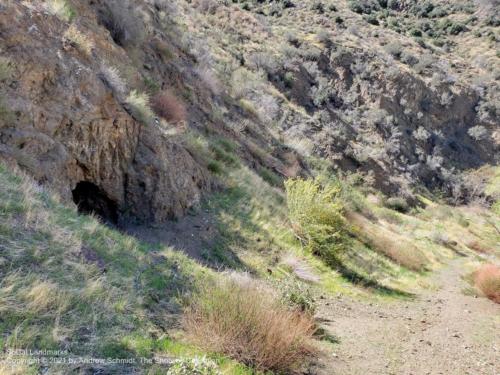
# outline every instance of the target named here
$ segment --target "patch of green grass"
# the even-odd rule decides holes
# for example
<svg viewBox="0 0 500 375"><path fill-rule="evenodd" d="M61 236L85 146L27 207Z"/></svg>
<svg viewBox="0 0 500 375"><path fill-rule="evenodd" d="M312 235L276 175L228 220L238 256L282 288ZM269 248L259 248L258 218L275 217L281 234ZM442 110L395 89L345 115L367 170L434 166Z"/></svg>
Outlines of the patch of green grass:
<svg viewBox="0 0 500 375"><path fill-rule="evenodd" d="M279 187L283 186L283 179L274 172L267 168L263 167L262 167L258 169L258 173L263 179L265 181L270 184L270 185L275 187Z"/></svg>
<svg viewBox="0 0 500 375"><path fill-rule="evenodd" d="M5 103L5 101L4 97L3 97L0 92L0 124L3 123L9 125L10 125L10 123L14 121L14 114L8 107Z"/></svg>
<svg viewBox="0 0 500 375"><path fill-rule="evenodd" d="M95 218L78 215L75 209L63 205L48 192L42 191L28 178L10 173L5 166L0 165L0 221L2 225L0 236L2 278L0 282L0 325L2 348L67 349L71 355L112 357L117 358L151 356L159 349L151 332L163 330L166 305L170 310L179 304L179 297L194 287L197 280L208 275L206 270L181 254L170 249L149 246L99 223Z"/></svg>
<svg viewBox="0 0 500 375"><path fill-rule="evenodd" d="M212 144L210 148L213 154L215 159L229 166L237 166L239 163L238 159L232 152L234 151L229 151L224 147L217 144Z"/></svg>
<svg viewBox="0 0 500 375"><path fill-rule="evenodd" d="M0 56L0 81L2 81L6 80L10 78L12 74L12 63L10 59L6 57Z"/></svg>
<svg viewBox="0 0 500 375"><path fill-rule="evenodd" d="M210 160L207 164L207 166L208 170L215 174L221 174L224 170L224 169L221 163L215 160Z"/></svg>
<svg viewBox="0 0 500 375"><path fill-rule="evenodd" d="M157 340L155 344L158 353L169 355L180 358L185 357L194 357L206 355L218 364L223 374L232 375L259 375L259 373L252 369L246 366L217 353L207 353L199 349L192 345L177 341L167 337L164 337Z"/></svg>

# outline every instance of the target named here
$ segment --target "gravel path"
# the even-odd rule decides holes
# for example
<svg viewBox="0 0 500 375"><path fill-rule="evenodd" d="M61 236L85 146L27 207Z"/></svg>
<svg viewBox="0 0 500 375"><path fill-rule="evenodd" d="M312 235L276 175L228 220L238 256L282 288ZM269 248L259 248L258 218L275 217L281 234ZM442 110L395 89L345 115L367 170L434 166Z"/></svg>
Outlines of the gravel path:
<svg viewBox="0 0 500 375"><path fill-rule="evenodd" d="M346 298L323 300L319 310L319 317L324 320L324 326L328 332L338 338L339 343L334 345L335 352L325 356L314 373L322 375L340 374L344 375L403 374L431 374L476 375L481 374L500 375L500 306L484 298L478 298L464 294L462 290L466 287L466 282L461 279L463 258L454 261L446 268L436 274L433 281L438 285L440 289L426 291L412 301L374 303L355 301Z"/></svg>

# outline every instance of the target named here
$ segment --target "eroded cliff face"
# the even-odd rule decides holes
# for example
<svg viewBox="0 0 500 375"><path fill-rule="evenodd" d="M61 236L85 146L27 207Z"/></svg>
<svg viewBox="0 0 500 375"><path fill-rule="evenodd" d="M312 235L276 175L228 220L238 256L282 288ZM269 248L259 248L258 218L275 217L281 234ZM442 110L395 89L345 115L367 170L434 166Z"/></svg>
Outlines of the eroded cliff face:
<svg viewBox="0 0 500 375"><path fill-rule="evenodd" d="M174 136L167 136L156 124L146 125L138 122L126 111L126 106L100 75L101 67L108 59L130 61L123 50L114 45L107 32L98 25L92 12L80 14L92 35L87 36L95 46L88 56L75 46L67 43L61 37L69 27L56 17L46 13L41 6L15 1L0 6L0 43L2 54L9 57L12 67L11 76L2 82L3 97L10 114L0 121L0 156L15 162L42 183L55 187L65 199L88 205L96 205L95 211L113 221L131 216L142 220L159 221L183 214L186 209L197 203L210 184L208 172L197 163Z"/></svg>

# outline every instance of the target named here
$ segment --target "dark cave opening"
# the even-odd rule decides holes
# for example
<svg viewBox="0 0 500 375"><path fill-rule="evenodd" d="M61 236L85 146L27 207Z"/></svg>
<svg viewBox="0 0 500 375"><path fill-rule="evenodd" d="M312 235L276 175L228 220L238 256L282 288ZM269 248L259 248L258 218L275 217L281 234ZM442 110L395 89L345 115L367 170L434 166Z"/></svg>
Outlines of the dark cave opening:
<svg viewBox="0 0 500 375"><path fill-rule="evenodd" d="M80 181L72 191L73 201L77 205L79 213L88 214L94 214L105 222L107 223L116 224L118 221L118 211L116 203L109 198L97 185L87 181Z"/></svg>

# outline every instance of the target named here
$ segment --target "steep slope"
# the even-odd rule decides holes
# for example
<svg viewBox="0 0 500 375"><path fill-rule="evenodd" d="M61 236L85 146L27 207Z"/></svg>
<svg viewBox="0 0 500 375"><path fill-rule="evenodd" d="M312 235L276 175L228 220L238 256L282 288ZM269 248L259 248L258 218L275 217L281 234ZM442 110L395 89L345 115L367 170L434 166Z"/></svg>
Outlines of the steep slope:
<svg viewBox="0 0 500 375"><path fill-rule="evenodd" d="M194 160L177 139L165 136L159 126L146 126L133 117L133 104L126 104L127 83L122 82L118 72L109 65L112 61L120 61L124 66L133 64L123 50L115 46L111 38L99 28L92 30L97 23L95 14L79 13L80 22L86 25L84 34L75 26L68 28L68 23L47 13L43 3L22 3L16 1L3 4L0 22L2 33L2 50L7 52L9 73L3 81L2 91L11 116L2 119L2 155L16 162L41 181L57 188L65 199L75 198L75 203L83 202L113 221L125 213L140 219L158 221L183 214L187 208L199 201L202 192L210 188L210 180L207 170ZM98 192L97 202L89 202L94 191ZM78 11L92 11L81 6Z"/></svg>
<svg viewBox="0 0 500 375"><path fill-rule="evenodd" d="M459 175L461 171L488 163L498 163L498 56L493 53L498 46L498 10L493 6L488 14L483 7L467 1L452 4L447 2L386 2L368 1L244 2L235 4L201 1L193 3L194 9L184 6L181 20L201 38L209 40L208 46L199 53L211 55L211 64L222 79L244 106L252 108L284 142L305 155L314 155L329 159L344 170L356 170L372 174L379 189L391 194L410 195L411 186L421 185L455 195L457 199L464 199L471 190L468 181L461 183ZM470 43L477 42L477 51L485 56L482 62L464 58L463 39ZM450 25L462 25L465 18L467 25L458 31L446 29Z"/></svg>
<svg viewBox="0 0 500 375"><path fill-rule="evenodd" d="M498 9L496 2L387 0L312 1L118 0L4 0L0 5L0 350L0 373L165 373L174 357L204 363L205 355L225 374L260 374L254 369L272 370L251 355L239 356L249 347L193 346L190 342L209 344L204 339L192 340L181 327L184 311L204 298L200 293L234 276L256 288L251 296L278 300L276 308L293 321L297 315L311 321L316 304L314 350L305 350L303 363L289 371L299 373L366 372L368 359L354 356L358 348L368 358L394 346L379 346L380 351L352 343L365 326L375 327L367 333L368 343L382 338L381 322L370 315L385 314L394 306L395 329L391 338L404 341L403 348L421 350L423 343L404 339L406 305L417 309L411 319L421 318L442 296L458 302L473 300L458 287L483 262L497 263L500 252L499 130ZM88 360L80 363L29 363L30 356L10 351L25 348L65 351L60 357ZM476 319L485 319L483 327L495 327L493 303L482 299L466 329L469 341ZM449 352L424 348L424 355L406 363L397 354L390 368L415 370L416 364ZM301 221L294 217L289 186L295 182L302 189ZM349 338L350 310L363 321ZM494 353L486 349L473 357L485 362L485 372ZM430 332L439 335L447 325L436 318ZM239 310L231 298L214 308ZM465 316L449 303L445 308L456 320ZM388 363L380 360L370 369L383 374ZM222 321L222 335L240 326ZM465 293L480 296L481 292L470 287ZM447 277L436 281L434 271ZM310 223L315 233L304 233ZM95 357L105 362L89 363Z"/></svg>
<svg viewBox="0 0 500 375"><path fill-rule="evenodd" d="M46 190L22 173L14 174L0 163L0 345L2 352L0 359L0 374L72 373L79 374L139 374L164 373L175 357L198 356L206 354L176 340L171 334L178 325L178 318L182 305L180 297L193 290L198 282L205 282L214 276L212 272L170 248L141 243L102 224L95 218L77 213L75 209L61 203L58 195ZM226 373L250 374L250 370L222 356L216 356L217 362Z"/></svg>
<svg viewBox="0 0 500 375"><path fill-rule="evenodd" d="M364 1L332 4L318 2L225 4L211 1L199 2L71 2L60 0L20 2L9 0L1 8L2 87L1 154L26 169L39 180L57 188L66 199L85 203L114 221L118 218L134 217L143 221L160 221L181 215L214 185L208 169L217 170L206 155L188 146L193 131L211 139L221 137L233 140L243 161L255 169L264 168L284 177L305 173L300 157L314 156L327 159L346 172L362 171L381 191L415 201L411 190L420 186L440 190L458 202L483 193L474 188L475 181L461 177L459 172L498 161L498 83L494 68L498 57L489 53L497 43L496 12L486 18L483 8L464 1L464 6L431 3L438 15L429 15L411 2L400 6ZM479 65L465 61L459 38L472 35L482 41L488 34L490 42L481 44L489 62ZM456 32L436 31L440 24L470 15L467 27ZM416 38L393 24L403 20L428 30ZM99 202L88 202L89 191L98 191ZM445 46L432 45L436 32ZM363 18L354 12L368 13L377 23ZM220 158L211 146L210 159Z"/></svg>

